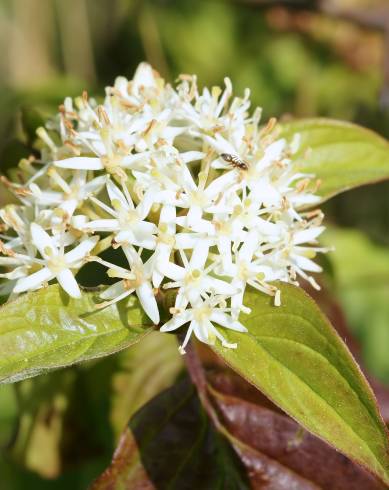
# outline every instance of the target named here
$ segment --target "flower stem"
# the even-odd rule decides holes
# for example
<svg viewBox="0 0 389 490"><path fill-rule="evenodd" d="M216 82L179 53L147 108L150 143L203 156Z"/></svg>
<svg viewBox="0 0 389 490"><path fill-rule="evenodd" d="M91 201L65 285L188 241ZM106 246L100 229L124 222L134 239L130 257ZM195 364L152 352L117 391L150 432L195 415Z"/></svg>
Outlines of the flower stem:
<svg viewBox="0 0 389 490"><path fill-rule="evenodd" d="M186 353L183 358L191 380L194 386L196 387L199 397L204 409L216 428L220 430L222 429L220 421L209 397L208 386L204 369L192 340L189 341L185 349ZM179 333L178 336L178 340L180 344L184 341L184 334Z"/></svg>

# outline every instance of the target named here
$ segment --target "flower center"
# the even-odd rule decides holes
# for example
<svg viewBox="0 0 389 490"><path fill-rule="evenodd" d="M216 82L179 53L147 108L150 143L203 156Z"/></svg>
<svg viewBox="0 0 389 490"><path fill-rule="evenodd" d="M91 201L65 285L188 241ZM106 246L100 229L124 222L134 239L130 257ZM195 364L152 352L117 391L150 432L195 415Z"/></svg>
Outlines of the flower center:
<svg viewBox="0 0 389 490"><path fill-rule="evenodd" d="M165 223L161 223L158 227L158 233L157 242L162 243L173 247L175 243L175 239L173 235L168 232L168 225Z"/></svg>
<svg viewBox="0 0 389 490"><path fill-rule="evenodd" d="M202 323L209 318L212 312L211 308L208 306L202 306L200 307L195 309L194 314L194 318L197 322L201 324Z"/></svg>
<svg viewBox="0 0 389 490"><path fill-rule="evenodd" d="M110 156L105 156L101 157L101 160L104 166L108 172L112 172L115 168L120 166L122 160L120 156L114 154Z"/></svg>
<svg viewBox="0 0 389 490"><path fill-rule="evenodd" d="M200 281L202 274L200 270L198 269L194 269L187 274L185 278L185 284L188 286L192 286Z"/></svg>
<svg viewBox="0 0 389 490"><path fill-rule="evenodd" d="M125 220L128 224L133 224L139 221L139 217L137 212L134 210L130 210L126 213Z"/></svg>
<svg viewBox="0 0 389 490"><path fill-rule="evenodd" d="M115 269L109 269L107 272L108 276L114 278L122 278L124 287L126 290L135 289L141 286L145 281L145 277L141 268L134 267L131 272L124 273Z"/></svg>
<svg viewBox="0 0 389 490"><path fill-rule="evenodd" d="M48 260L47 265L49 269L50 269L52 273L57 274L59 273L68 267L68 266L64 257L65 256L54 256Z"/></svg>
<svg viewBox="0 0 389 490"><path fill-rule="evenodd" d="M216 230L219 235L222 235L231 236L232 232L232 227L230 222L226 221L215 221L214 223Z"/></svg>
<svg viewBox="0 0 389 490"><path fill-rule="evenodd" d="M206 207L209 203L209 201L206 195L205 194L202 190L195 190L197 191L192 191L189 196L190 202L192 205L196 205L202 208Z"/></svg>
<svg viewBox="0 0 389 490"><path fill-rule="evenodd" d="M238 272L238 276L240 280L246 281L250 278L252 274L250 272L247 262L243 261L241 261L239 265Z"/></svg>

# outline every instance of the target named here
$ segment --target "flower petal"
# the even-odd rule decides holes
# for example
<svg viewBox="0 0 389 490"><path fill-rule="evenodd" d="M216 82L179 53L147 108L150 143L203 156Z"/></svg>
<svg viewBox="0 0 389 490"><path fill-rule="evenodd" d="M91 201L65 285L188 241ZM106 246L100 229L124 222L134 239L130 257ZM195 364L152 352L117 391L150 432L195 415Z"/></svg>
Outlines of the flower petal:
<svg viewBox="0 0 389 490"><path fill-rule="evenodd" d="M100 231L104 232L104 231L108 232L121 230L120 229L120 224L118 220L116 219L98 219L100 220L96 220L87 222L83 225L82 224L82 229L87 231L88 230L93 232Z"/></svg>
<svg viewBox="0 0 389 490"><path fill-rule="evenodd" d="M152 68L148 63L142 62L138 66L134 75L132 83L132 87L135 92L137 92L143 87L156 87L156 78Z"/></svg>
<svg viewBox="0 0 389 490"><path fill-rule="evenodd" d="M186 164L190 162L200 160L202 159L207 155L203 152L197 151L186 151L188 152L180 153L180 160L184 163Z"/></svg>
<svg viewBox="0 0 389 490"><path fill-rule="evenodd" d="M132 201L128 202L128 201L125 196L119 188L110 180L108 180L106 185L108 194L110 199L113 204L114 201L118 201L124 210L133 209L134 209L134 206Z"/></svg>
<svg viewBox="0 0 389 490"><path fill-rule="evenodd" d="M203 284L204 288L208 291L212 291L218 294L230 296L237 293L236 287L230 284L225 281L209 276L208 276L203 279Z"/></svg>
<svg viewBox="0 0 389 490"><path fill-rule="evenodd" d="M192 253L190 260L190 265L191 269L197 269L202 270L205 264L208 257L209 249L209 241L203 240L197 244Z"/></svg>
<svg viewBox="0 0 389 490"><path fill-rule="evenodd" d="M57 275L57 279L62 288L73 298L81 298L81 292L77 282L72 273L69 269L64 269Z"/></svg>
<svg viewBox="0 0 389 490"><path fill-rule="evenodd" d="M291 257L297 265L299 267L304 270L312 272L322 272L322 267L321 267L317 264L308 258L300 255L294 254L292 252Z"/></svg>
<svg viewBox="0 0 389 490"><path fill-rule="evenodd" d="M209 327L213 325L207 320L202 321L201 323L196 321L197 320L192 320L190 327L191 327L197 339L202 342L207 344L211 344L213 343L209 335L210 331Z"/></svg>
<svg viewBox="0 0 389 490"><path fill-rule="evenodd" d="M297 232L293 237L293 243L297 245L298 244L310 242L314 241L324 230L326 228L323 226L320 226L316 227L310 228Z"/></svg>
<svg viewBox="0 0 389 490"><path fill-rule="evenodd" d="M60 203L59 208L66 212L69 217L71 217L73 214L79 203L80 204L82 203L77 200L78 199L68 199L66 200L61 202L61 205Z"/></svg>
<svg viewBox="0 0 389 490"><path fill-rule="evenodd" d="M119 281L114 284L110 286L101 293L100 296L101 298L106 300L110 300L114 299L122 294L127 290L124 286L124 282L123 281Z"/></svg>
<svg viewBox="0 0 389 490"><path fill-rule="evenodd" d="M175 281L179 281L183 279L185 276L185 268L179 266L171 262L166 262L168 263L161 263L159 266L159 270L167 277Z"/></svg>
<svg viewBox="0 0 389 490"><path fill-rule="evenodd" d="M22 279L18 280L14 289L12 290L16 293L21 293L30 290L34 290L40 287L44 283L49 281L55 277L49 268L46 267Z"/></svg>
<svg viewBox="0 0 389 490"><path fill-rule="evenodd" d="M282 154L285 148L286 144L286 139L280 139L269 145L266 149L265 153L259 164L262 168L273 163L273 162L282 158Z"/></svg>
<svg viewBox="0 0 389 490"><path fill-rule="evenodd" d="M214 310L211 314L210 319L211 321L216 323L226 328L241 332L248 332L247 328L242 325L239 321L235 320L230 316L226 314L223 312L216 310Z"/></svg>
<svg viewBox="0 0 389 490"><path fill-rule="evenodd" d="M99 236L92 236L94 237L89 237L85 239L78 245L72 250L66 253L65 256L66 263L71 266L81 260L94 248L96 244L99 240Z"/></svg>
<svg viewBox="0 0 389 490"><path fill-rule="evenodd" d="M136 293L143 308L146 314L152 321L156 325L160 322L160 317L157 303L150 283L145 281L140 287L136 288Z"/></svg>
<svg viewBox="0 0 389 490"><path fill-rule="evenodd" d="M167 332L175 330L179 328L186 323L190 321L193 316L193 314L192 310L185 310L185 311L179 314L175 315L159 329L162 332Z"/></svg>
<svg viewBox="0 0 389 490"><path fill-rule="evenodd" d="M39 251L43 258L47 258L51 257L47 253L48 249L52 250L53 253L57 253L58 251L54 241L42 227L36 223L31 223L31 233L32 241L34 245Z"/></svg>
<svg viewBox="0 0 389 490"><path fill-rule="evenodd" d="M72 157L67 159L54 161L54 165L61 168L71 169L78 170L76 169L89 170L103 170L104 168L100 158L90 157Z"/></svg>
<svg viewBox="0 0 389 490"><path fill-rule="evenodd" d="M89 196L89 195L99 191L103 188L106 183L107 179L106 175L101 175L86 183L82 190L84 196Z"/></svg>

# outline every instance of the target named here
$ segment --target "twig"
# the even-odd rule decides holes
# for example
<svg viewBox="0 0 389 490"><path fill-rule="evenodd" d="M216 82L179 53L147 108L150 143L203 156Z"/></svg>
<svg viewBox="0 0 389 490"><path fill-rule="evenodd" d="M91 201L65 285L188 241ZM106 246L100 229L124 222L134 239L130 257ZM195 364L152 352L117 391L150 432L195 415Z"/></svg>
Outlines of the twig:
<svg viewBox="0 0 389 490"><path fill-rule="evenodd" d="M215 426L219 431L224 432L224 430L220 422L216 412L209 397L205 373L201 362L199 358L195 347L192 341L190 340L185 348L186 354L183 355L183 359L185 363L191 380L196 388L203 407L209 417ZM178 337L179 342L182 343L185 334L179 334Z"/></svg>

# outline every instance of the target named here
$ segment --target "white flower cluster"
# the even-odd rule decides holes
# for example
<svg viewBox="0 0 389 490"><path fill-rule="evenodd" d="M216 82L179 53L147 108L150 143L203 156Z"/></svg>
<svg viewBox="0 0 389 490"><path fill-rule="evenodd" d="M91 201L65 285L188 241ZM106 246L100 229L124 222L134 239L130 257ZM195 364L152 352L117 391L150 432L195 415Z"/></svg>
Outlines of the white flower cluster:
<svg viewBox="0 0 389 490"><path fill-rule="evenodd" d="M181 349L183 353L192 331L202 342L213 343L218 337L225 347L236 347L229 344L215 325L243 332L245 328L239 321L240 312L249 313L243 302L247 285L274 297L275 306L281 303L280 293L272 283L276 280L297 283L298 275L317 286L309 272L319 272L321 268L311 260L319 250L316 240L323 230L321 211L299 212L300 208L317 202L312 176L294 172L290 157L298 146L297 137L291 145L278 137L273 119L263 128L259 126L261 111L248 112L250 104L248 89L243 98L233 97L230 79L225 79L225 87L199 90L194 76L182 75L176 89L167 83L147 64L141 63L131 81L119 76L112 87L107 88L104 102L100 105L85 94L74 100L66 99L57 117L38 130L41 146L40 159L33 157L20 161L18 172L19 184L2 179L20 201L0 210L1 220L0 264L5 271L0 276L11 280L12 295L39 288L55 278L71 297L80 297L80 289L74 274L87 262L96 261L107 267L108 277L119 279L102 293L101 307L117 302L135 293L147 315L155 325L160 323L156 293L171 288L177 288L176 304L170 310L172 318L160 328L169 332L190 323ZM123 267L104 260L98 255L109 246L122 251L129 266Z"/></svg>

